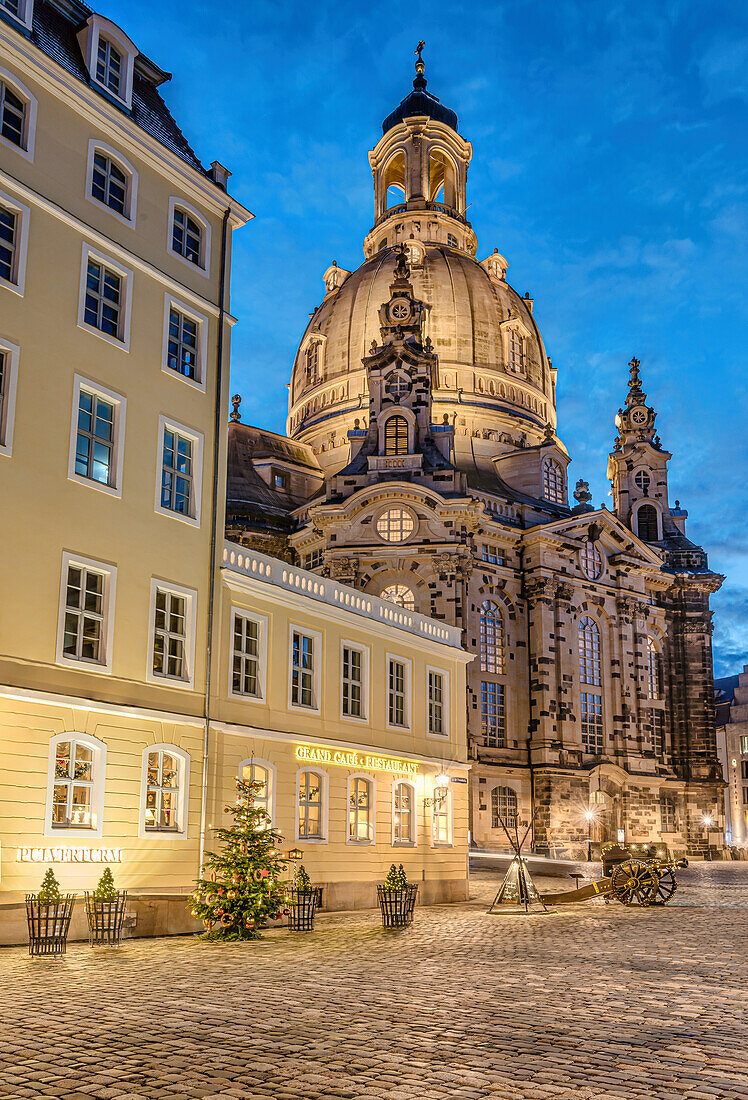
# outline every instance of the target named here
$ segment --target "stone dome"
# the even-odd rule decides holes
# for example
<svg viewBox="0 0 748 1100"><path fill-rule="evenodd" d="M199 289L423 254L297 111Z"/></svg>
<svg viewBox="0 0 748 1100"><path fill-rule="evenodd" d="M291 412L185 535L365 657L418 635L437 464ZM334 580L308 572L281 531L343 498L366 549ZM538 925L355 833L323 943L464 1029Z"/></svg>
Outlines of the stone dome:
<svg viewBox="0 0 748 1100"><path fill-rule="evenodd" d="M408 247L414 293L425 305L424 338L429 337L439 358L431 420L454 423L456 440L462 439L474 462L476 448L495 454L505 448L541 443L547 424L556 425L553 373L532 313L532 301L521 297L505 280L506 261L496 253L480 263L462 250L440 243L410 240ZM290 384L288 434L312 447L324 469L343 467L348 451L347 431L367 423L368 389L362 359L381 338L378 310L388 300L398 249L385 246L350 274L338 269L338 279L310 320L296 356ZM518 366L513 334L521 341L521 361Z"/></svg>

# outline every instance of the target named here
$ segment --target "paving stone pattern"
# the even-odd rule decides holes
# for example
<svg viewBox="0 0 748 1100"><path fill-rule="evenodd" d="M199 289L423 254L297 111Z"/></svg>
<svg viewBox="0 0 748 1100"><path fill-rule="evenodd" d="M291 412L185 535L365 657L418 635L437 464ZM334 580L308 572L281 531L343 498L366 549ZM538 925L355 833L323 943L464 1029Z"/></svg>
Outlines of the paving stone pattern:
<svg viewBox="0 0 748 1100"><path fill-rule="evenodd" d="M361 1100L530 1100L716 1100L748 1097L746 1054L748 1050L748 864L688 869L676 905L655 912L596 901L543 916L487 915L486 900L496 890L496 876L479 875L471 903L420 910L411 930L384 932L374 912L322 915L311 935L274 931L257 945L204 945L192 937L129 941L118 950L73 944L64 960L30 959L21 947L0 950L0 975L4 1012L0 1028L0 1097L117 1098L121 1100L251 1098L255 1100L302 1100L328 1096ZM568 885L556 878L544 885L556 889Z"/></svg>

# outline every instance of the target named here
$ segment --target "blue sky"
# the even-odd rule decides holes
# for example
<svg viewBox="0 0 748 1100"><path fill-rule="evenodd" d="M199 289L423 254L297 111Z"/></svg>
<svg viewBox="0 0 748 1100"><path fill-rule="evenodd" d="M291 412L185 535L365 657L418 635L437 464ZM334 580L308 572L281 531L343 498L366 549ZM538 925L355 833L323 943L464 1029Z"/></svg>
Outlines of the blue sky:
<svg viewBox="0 0 748 1100"><path fill-rule="evenodd" d="M458 113L460 132L474 144L467 194L481 258L497 247L510 260L509 279L521 294L529 289L549 354L559 370L559 432L574 457L569 477L589 479L596 504L610 501L605 471L615 412L625 397L628 359L636 353L664 444L672 453L669 494L689 510L688 535L707 548L712 567L728 577L714 601L716 674L735 672L748 660L748 544L745 490L748 412L743 347L746 330L746 100L748 96L748 29L743 2L648 0L636 4L594 0L412 0L408 3L226 3L209 7L194 0L124 0L106 10L155 61L175 74L162 92L204 164L217 157L233 171L232 190L257 216L235 239L231 308L239 319L233 339L232 387L243 394L244 420L283 431L290 366L309 313L322 298L322 273L333 259L352 270L362 261L361 242L374 217L368 152L381 134L381 121L411 88L414 45L424 37L429 89Z"/></svg>

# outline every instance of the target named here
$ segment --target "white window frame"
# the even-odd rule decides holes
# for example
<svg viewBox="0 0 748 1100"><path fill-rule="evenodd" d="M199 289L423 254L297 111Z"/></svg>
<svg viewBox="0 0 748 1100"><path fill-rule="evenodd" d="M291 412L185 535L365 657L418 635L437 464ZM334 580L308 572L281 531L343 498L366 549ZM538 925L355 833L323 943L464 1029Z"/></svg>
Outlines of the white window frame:
<svg viewBox="0 0 748 1100"><path fill-rule="evenodd" d="M15 410L20 352L19 346L0 336L0 353L5 354L6 362L7 376L5 380L5 398L0 411L0 455L11 456L12 452Z"/></svg>
<svg viewBox="0 0 748 1100"><path fill-rule="evenodd" d="M188 833L189 784L190 780L190 756L186 751L171 743L154 743L143 749L142 760L138 837L146 839L187 839ZM148 754L157 750L171 754L180 761L177 807L177 829L147 829L145 823L147 791Z"/></svg>
<svg viewBox="0 0 748 1100"><path fill-rule="evenodd" d="M18 78L15 74L0 66L0 80L5 84L11 87L26 104L25 117L25 131L23 137L23 143L20 147L0 134L0 147L11 149L32 163L34 156L38 103L36 98ZM33 8L33 0L26 0L27 8ZM13 13L7 12L11 17Z"/></svg>
<svg viewBox="0 0 748 1100"><path fill-rule="evenodd" d="M385 700L386 714L386 728L401 731L410 731L412 727L412 659L388 652L385 656L386 696ZM404 665L405 671L405 720L404 724L391 724L390 719L390 697L389 680L390 664L392 660Z"/></svg>
<svg viewBox="0 0 748 1100"><path fill-rule="evenodd" d="M4 14L8 16L25 27L26 29L31 30L33 19L33 10L34 0L20 0L19 7L23 13L17 14L5 8L2 9Z"/></svg>
<svg viewBox="0 0 748 1100"><path fill-rule="evenodd" d="M73 392L68 470L68 479L116 498L121 498L122 491L126 411L126 398L115 392L76 373L73 382ZM114 485L106 485L93 479L81 476L75 472L76 458L79 403L81 389L100 397L113 405L115 419L112 446L112 466L114 473Z"/></svg>
<svg viewBox="0 0 748 1100"><path fill-rule="evenodd" d="M197 604L197 590L181 585L160 577L152 577L150 587L149 621L146 666L146 679L148 683L188 690L193 690L195 675L195 647ZM185 599L185 662L188 673L187 677L181 678L155 673L153 669L153 657L156 609L156 595L157 589L165 590Z"/></svg>
<svg viewBox="0 0 748 1100"><path fill-rule="evenodd" d="M58 733L50 739L47 787L44 823L44 837L56 837L58 844L67 840L101 838L103 831L103 817L105 793L105 776L107 747L105 743L92 735L75 731ZM75 741L83 743L93 751L93 781L91 799L92 826L88 828L72 827L52 827L52 814L55 774L56 750L58 743L63 741Z"/></svg>
<svg viewBox="0 0 748 1100"><path fill-rule="evenodd" d="M156 460L156 478L155 511L160 514L195 527L200 527L201 517L204 438L201 432L180 423L172 418L160 414L158 428L158 442ZM194 515L186 515L161 506L164 435L167 429L174 431L193 442L193 470L192 479Z"/></svg>
<svg viewBox="0 0 748 1100"><path fill-rule="evenodd" d="M179 379L194 389L205 393L208 356L208 340L209 322L207 317L183 301L167 291L164 298L164 313L162 359L162 370L170 377ZM172 308L196 323L198 327L197 352L198 357L197 368L197 379L191 379L171 368L168 364L169 331L170 313Z"/></svg>
<svg viewBox="0 0 748 1100"><path fill-rule="evenodd" d="M340 643L340 716L342 721L367 724L370 716L370 646L343 638ZM344 701L343 652L345 648L356 650L361 654L361 699L362 713L360 717L344 713L343 705Z"/></svg>
<svg viewBox="0 0 748 1100"><path fill-rule="evenodd" d="M373 518L373 525L377 538L384 544L388 546L401 546L411 541L417 536L419 528L418 516L413 509L400 503L390 502L378 511ZM390 539L379 531L378 525L389 512L398 511L410 517L413 523L412 529L401 539Z"/></svg>
<svg viewBox="0 0 748 1100"><path fill-rule="evenodd" d="M169 200L166 247L168 255L176 258L191 270L201 273L204 277L209 277L211 268L211 226L206 216L184 199L177 196L171 196ZM177 207L182 209L196 220L202 228L202 242L200 263L196 264L173 249L173 231L175 212Z"/></svg>
<svg viewBox="0 0 748 1100"><path fill-rule="evenodd" d="M323 658L323 633L291 622L289 625L287 663L288 673L288 708L298 713L311 714L321 714L321 708L322 681L321 674ZM296 632L313 639L313 655L312 684L313 706L309 707L293 702L293 636Z"/></svg>
<svg viewBox="0 0 748 1100"><path fill-rule="evenodd" d="M295 776L295 811L294 830L296 843L317 845L329 843L329 776L325 771L311 764L309 764L298 769ZM299 836L299 811L300 807L299 790L300 775L308 772L315 774L320 779L320 787L321 819L320 824L321 836L317 837ZM347 828L347 815L346 817L346 830Z"/></svg>
<svg viewBox="0 0 748 1100"><path fill-rule="evenodd" d="M132 270L98 249L84 242L82 248L81 272L79 290L78 327L87 332L124 351L129 353L130 344L131 319L134 276ZM85 303L87 284L87 272L89 259L108 267L122 279L122 302L120 308L121 339L113 336L85 322Z"/></svg>
<svg viewBox="0 0 748 1100"><path fill-rule="evenodd" d="M78 38L90 78L94 86L113 98L123 103L130 109L132 104L132 95L134 60L138 51L134 44L117 25L94 12L88 19L85 25L78 33ZM119 92L115 93L97 78L97 64L99 40L101 36L108 39L118 48L122 55L122 65Z"/></svg>
<svg viewBox="0 0 748 1100"><path fill-rule="evenodd" d="M256 756L252 756L241 761L238 766L238 773L239 778L243 778L243 771L245 767L258 766L263 768L267 771L269 779L269 787L268 810L270 817L268 828L274 828L276 819L276 793L277 771L276 765L267 760Z"/></svg>
<svg viewBox="0 0 748 1100"><path fill-rule="evenodd" d="M373 775L363 772L350 773L347 780L345 818L346 844L356 847L374 846L376 842L376 781ZM350 836L350 816L352 787L356 780L363 780L369 784L369 826L371 835L369 839L359 840Z"/></svg>
<svg viewBox="0 0 748 1100"><path fill-rule="evenodd" d="M436 813L438 810L435 797L431 807L431 848L449 848L453 847L453 794L450 781L448 780L446 785L447 795L446 801L447 811L447 827L448 841L436 841L434 837L434 826ZM434 779L434 792L439 789Z"/></svg>
<svg viewBox="0 0 748 1100"><path fill-rule="evenodd" d="M231 698L261 702L267 702L267 659L268 617L232 604L230 620L228 684L228 693ZM253 695L235 691L233 685L234 632L237 617L254 621L258 627L258 680L259 694Z"/></svg>
<svg viewBox="0 0 748 1100"><path fill-rule="evenodd" d="M416 786L411 781L396 777L392 785L392 812L391 847L417 848L418 840L418 810ZM400 785L409 788L411 799L411 839L407 840L397 839L395 835L396 792Z"/></svg>
<svg viewBox="0 0 748 1100"><path fill-rule="evenodd" d="M61 666L99 673L112 674L112 664L117 568L111 564L92 559L64 550L62 556L55 663ZM101 638L104 660L100 662L72 658L64 654L65 617L68 570L71 565L81 567L102 574L104 578L102 598L103 618L103 626Z"/></svg>
<svg viewBox="0 0 748 1100"><path fill-rule="evenodd" d="M529 341L533 338L530 330L518 316L511 316L500 323L503 356L505 367L505 374L511 378L523 378L527 376L528 356ZM518 371L513 369L510 364L510 334L512 330L525 340L522 369Z"/></svg>
<svg viewBox="0 0 748 1100"><path fill-rule="evenodd" d="M138 173L132 165L120 151L98 139L92 137L89 141L86 170L85 193L87 199L101 209L106 211L128 227L135 228L136 224L138 183ZM94 157L97 151L111 160L127 175L126 196L126 204L127 216L123 215L94 196L92 189L93 179Z"/></svg>
<svg viewBox="0 0 748 1100"><path fill-rule="evenodd" d="M29 208L4 191L0 191L0 205L4 206L11 210L16 216L17 227L16 231L15 262L15 281L0 277L0 288L5 288L23 298L25 290L25 283L27 260L30 213Z"/></svg>
<svg viewBox="0 0 748 1100"><path fill-rule="evenodd" d="M448 740L451 735L450 710L451 701L450 680L450 674L446 669L427 665L425 672L426 706L426 721L427 737L439 740ZM433 733L430 728L429 709L430 709L429 678L430 673L442 676L442 697L443 733Z"/></svg>

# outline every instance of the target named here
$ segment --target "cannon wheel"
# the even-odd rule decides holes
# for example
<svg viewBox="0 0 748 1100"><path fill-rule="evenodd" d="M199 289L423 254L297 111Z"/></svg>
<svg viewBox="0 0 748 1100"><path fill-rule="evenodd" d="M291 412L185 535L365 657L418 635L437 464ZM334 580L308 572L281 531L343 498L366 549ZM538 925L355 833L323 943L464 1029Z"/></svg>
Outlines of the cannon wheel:
<svg viewBox="0 0 748 1100"><path fill-rule="evenodd" d="M664 905L668 903L673 896L677 888L677 882L674 870L670 868L656 871L656 882L650 893L648 904L653 905Z"/></svg>
<svg viewBox="0 0 748 1100"><path fill-rule="evenodd" d="M611 876L611 887L614 898L625 905L640 905L645 906L651 904L651 898L658 887L659 875L651 866L637 859L629 859L617 865L613 870Z"/></svg>

